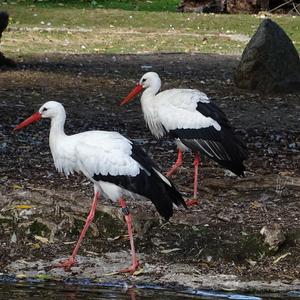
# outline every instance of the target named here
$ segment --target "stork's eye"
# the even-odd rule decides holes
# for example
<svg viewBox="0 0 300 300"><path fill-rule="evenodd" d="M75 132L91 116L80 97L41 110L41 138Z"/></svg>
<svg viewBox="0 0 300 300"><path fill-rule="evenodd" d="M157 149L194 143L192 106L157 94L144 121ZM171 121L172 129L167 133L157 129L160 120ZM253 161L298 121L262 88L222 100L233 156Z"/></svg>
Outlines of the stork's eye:
<svg viewBox="0 0 300 300"><path fill-rule="evenodd" d="M43 108L42 112L48 111L47 110L46 106L45 108Z"/></svg>
<svg viewBox="0 0 300 300"><path fill-rule="evenodd" d="M146 80L146 78L144 78L143 77L142 82L145 82Z"/></svg>

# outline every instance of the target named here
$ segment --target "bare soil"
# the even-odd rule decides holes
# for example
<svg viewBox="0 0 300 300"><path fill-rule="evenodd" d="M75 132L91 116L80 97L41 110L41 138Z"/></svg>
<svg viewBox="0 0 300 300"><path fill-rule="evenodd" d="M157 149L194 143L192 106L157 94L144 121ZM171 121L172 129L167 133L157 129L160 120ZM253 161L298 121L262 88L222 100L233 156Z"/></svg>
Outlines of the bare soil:
<svg viewBox="0 0 300 300"><path fill-rule="evenodd" d="M91 129L116 130L128 137L139 142L165 173L176 159L176 149L172 141L166 138L157 142L146 129L138 100L126 107L119 107L118 103L131 89L144 72L151 70L158 72L163 80L163 89L178 87L197 88L208 94L226 113L231 122L247 144L250 156L246 163L247 171L244 179L231 176L212 161L203 158L199 195L200 205L186 210L178 209L168 224L160 219L149 202L130 201L133 214L137 248L146 273L149 265L157 268L147 280L164 282L160 267L170 270L170 280L185 285L192 285L191 281L185 281L171 275L181 273L197 276L234 275L234 280L253 281L279 281L294 289L300 272L300 141L299 132L300 110L300 95L264 95L240 90L234 87L232 79L239 57L195 54L115 55L61 55L57 54L24 59L15 70L3 69L0 74L0 183L0 273L22 273L27 268L14 265L18 261L34 262L41 260L48 263L71 252L91 203L92 187L82 176L76 175L66 179L55 171L48 143L49 122L44 120L15 135L12 131L15 125L35 111L46 101L55 100L63 103L67 112L66 132L70 134ZM86 257L100 258L112 252L129 251L128 241L123 236L126 231L119 208L108 200L103 200L95 221L80 250L80 254ZM192 195L193 157L187 153L184 166L174 178L174 182L187 199ZM260 232L263 226L279 226L284 238L278 247L269 248ZM173 266L184 266L184 271ZM40 236L47 238L41 242ZM113 258L110 265L114 268Z"/></svg>

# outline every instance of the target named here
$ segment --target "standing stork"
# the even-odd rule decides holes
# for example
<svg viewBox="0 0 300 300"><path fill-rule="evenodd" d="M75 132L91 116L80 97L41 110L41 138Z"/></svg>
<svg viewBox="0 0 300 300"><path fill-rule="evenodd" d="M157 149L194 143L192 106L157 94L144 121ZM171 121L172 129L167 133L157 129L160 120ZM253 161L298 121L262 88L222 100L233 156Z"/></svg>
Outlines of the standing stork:
<svg viewBox="0 0 300 300"><path fill-rule="evenodd" d="M75 264L75 260L78 250L88 228L94 217L98 201L102 192L104 194L113 201L119 200L127 225L131 248L132 262L131 267L118 271L121 272L134 272L137 268L139 264L135 251L132 229L132 224L131 215L126 204L124 197L134 194L142 196L152 201L160 215L161 215L167 220L173 215L173 203L178 206L182 205L186 207L185 203L181 195L169 180L158 171L154 164L144 151L132 142L117 132L99 131L89 131L80 133L73 135L66 135L64 131L64 126L66 115L63 105L54 101L50 101L42 105L38 112L37 112L15 127L15 131L43 118L51 118L51 125L49 141L51 151L56 169L67 176L76 172L81 172L94 183L94 196L91 209L77 243L70 258L56 266L69 270Z"/></svg>
<svg viewBox="0 0 300 300"><path fill-rule="evenodd" d="M235 134L224 112L209 99L205 93L195 89L172 89L159 92L161 85L161 81L159 75L154 72L149 72L144 74L136 86L122 101L120 105L126 104L144 89L141 99L141 105L145 121L152 134L157 138L161 138L168 133L171 137L175 138L178 149L178 157L176 162L167 173L167 177L172 176L177 169L183 164L183 151L190 149L194 154L194 188L193 199L187 203L191 205L197 203L198 175L198 168L200 161L200 153L207 156L239 176L243 176L245 169L243 162L247 157L247 151L245 146L242 142Z"/></svg>

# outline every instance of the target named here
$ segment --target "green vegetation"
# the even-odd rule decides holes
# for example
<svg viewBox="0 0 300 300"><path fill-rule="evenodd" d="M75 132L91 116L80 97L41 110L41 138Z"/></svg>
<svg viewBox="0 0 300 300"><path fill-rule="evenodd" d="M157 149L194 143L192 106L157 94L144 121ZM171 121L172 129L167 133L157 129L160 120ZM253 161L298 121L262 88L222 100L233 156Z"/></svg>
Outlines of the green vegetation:
<svg viewBox="0 0 300 300"><path fill-rule="evenodd" d="M8 31L2 36L1 49L10 56L23 55L31 55L47 53L136 53L163 52L199 52L229 54L240 54L261 21L261 17L253 15L225 15L203 14L185 14L173 12L132 11L113 9L90 8L91 2L84 0L77 2L87 5L83 8L79 6L71 6L71 1L60 7L58 1L38 1L34 4L27 5L31 0L16 1L14 5L11 0L1 7L9 12L11 16L11 22ZM295 44L296 48L300 51L300 17L282 16L272 16L273 20L283 27ZM123 4L133 3L134 1L123 1L101 1L110 4L116 3ZM149 5L164 1L151 1ZM43 7L47 2L49 7ZM135 1L137 3L146 1Z"/></svg>
<svg viewBox="0 0 300 300"><path fill-rule="evenodd" d="M14 3L21 5L34 5L38 7L49 8L65 7L70 8L97 8L116 9L120 9L134 11L176 11L177 5L178 7L179 0L115 0L111 1L105 0L36 0L38 1L30 0L8 0L3 2L5 2L9 4Z"/></svg>

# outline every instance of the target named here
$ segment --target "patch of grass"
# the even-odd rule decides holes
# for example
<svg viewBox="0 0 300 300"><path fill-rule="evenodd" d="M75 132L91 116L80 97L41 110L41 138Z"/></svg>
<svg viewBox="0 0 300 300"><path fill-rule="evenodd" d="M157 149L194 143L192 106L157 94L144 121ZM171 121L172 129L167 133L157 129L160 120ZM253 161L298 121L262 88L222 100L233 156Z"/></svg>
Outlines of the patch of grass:
<svg viewBox="0 0 300 300"><path fill-rule="evenodd" d="M106 0L40 0L36 1L30 0L7 0L6 3L10 4L14 3L18 5L33 5L37 7L46 8L58 8L56 7L64 8L62 7L71 8L97 8L116 9L120 9L134 11L175 11L179 3L179 0L163 0L165 1L157 0L114 0L110 1Z"/></svg>
<svg viewBox="0 0 300 300"><path fill-rule="evenodd" d="M198 52L228 54L240 54L261 21L259 17L252 15L225 15L203 14L185 14L170 12L129 11L113 9L97 9L66 6L61 8L53 6L46 8L39 5L20 5L6 4L6 9L11 15L10 31L3 34L1 46L4 52L13 57L20 53L31 55L53 52L70 53L138 53L161 52ZM296 47L300 52L300 17L282 16L272 16L273 20L283 27L294 43Z"/></svg>
<svg viewBox="0 0 300 300"><path fill-rule="evenodd" d="M241 49L243 45L239 42L233 41L225 37L212 36L208 37L203 40L198 40L193 36L182 36L178 34L165 35L161 34L149 34L145 40L145 34L141 33L119 32L117 34L110 31L104 31L97 35L93 32L77 32L75 33L38 31L36 32L10 32L4 40L6 53L16 53L25 55L35 53L76 53L80 54L87 53L140 53L163 52L191 52L222 53L224 54L233 53L233 49ZM114 34L113 39L110 38Z"/></svg>

